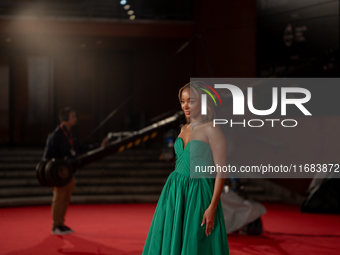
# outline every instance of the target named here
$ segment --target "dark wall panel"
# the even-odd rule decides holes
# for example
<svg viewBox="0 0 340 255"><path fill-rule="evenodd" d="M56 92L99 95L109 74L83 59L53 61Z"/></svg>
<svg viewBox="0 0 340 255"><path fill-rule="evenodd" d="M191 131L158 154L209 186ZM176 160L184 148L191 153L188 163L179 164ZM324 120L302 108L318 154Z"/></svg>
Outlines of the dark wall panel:
<svg viewBox="0 0 340 255"><path fill-rule="evenodd" d="M267 77L271 75L276 75L308 77L326 77L339 75L339 68L335 63L335 57L339 49L339 1L315 0L283 1L276 1L270 0L264 1L257 1L258 24L258 35L257 39L258 53L258 74L263 77Z"/></svg>
<svg viewBox="0 0 340 255"><path fill-rule="evenodd" d="M196 77L256 77L256 2L251 0L241 1L224 1L212 2L207 0L195 1L195 18L197 25L196 32L202 36L196 40L196 57L195 61L196 73Z"/></svg>

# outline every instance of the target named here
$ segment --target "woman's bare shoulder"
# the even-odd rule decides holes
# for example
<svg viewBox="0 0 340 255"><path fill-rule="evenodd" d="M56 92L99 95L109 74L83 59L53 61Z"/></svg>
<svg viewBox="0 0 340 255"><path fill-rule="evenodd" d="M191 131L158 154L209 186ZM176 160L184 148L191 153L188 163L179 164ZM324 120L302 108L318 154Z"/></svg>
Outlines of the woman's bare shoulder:
<svg viewBox="0 0 340 255"><path fill-rule="evenodd" d="M214 127L214 123L211 121L205 123L205 130L204 130L208 137L215 137L217 138L222 136L224 137L221 129L218 124L217 126L216 124Z"/></svg>
<svg viewBox="0 0 340 255"><path fill-rule="evenodd" d="M213 124L213 122L211 121L206 122L204 123L204 127L205 131L210 131L208 130L212 131L214 129Z"/></svg>

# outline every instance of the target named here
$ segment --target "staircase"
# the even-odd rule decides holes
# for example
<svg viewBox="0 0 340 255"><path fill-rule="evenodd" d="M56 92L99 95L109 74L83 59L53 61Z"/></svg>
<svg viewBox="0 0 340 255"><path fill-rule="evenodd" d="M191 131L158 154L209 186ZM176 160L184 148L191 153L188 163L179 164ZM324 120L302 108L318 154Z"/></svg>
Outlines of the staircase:
<svg viewBox="0 0 340 255"><path fill-rule="evenodd" d="M175 169L175 162L169 162L159 161L160 150L156 149L131 149L108 157L101 161L90 165L77 171L76 176L76 187L72 197L72 203L156 203L168 176ZM47 205L51 204L52 198L52 189L49 187L44 187L39 184L36 178L35 167L42 157L43 151L35 149L0 149L0 207L32 205ZM239 179L240 183L247 198L261 202L277 202L282 201L295 204L301 204L305 198L268 180L262 179Z"/></svg>
<svg viewBox="0 0 340 255"><path fill-rule="evenodd" d="M131 149L112 156L110 156L99 162L89 165L85 168L78 170L76 174L76 187L72 197L72 203L124 203L129 202L133 203L144 202L153 203L157 201L168 175L174 170L175 162L164 162L157 160L161 151L151 149L143 150L137 149L133 150ZM40 186L36 178L35 167L42 157L43 151L35 149L17 149L13 150L5 149L0 149L0 207L14 206L51 204L52 198L52 188Z"/></svg>

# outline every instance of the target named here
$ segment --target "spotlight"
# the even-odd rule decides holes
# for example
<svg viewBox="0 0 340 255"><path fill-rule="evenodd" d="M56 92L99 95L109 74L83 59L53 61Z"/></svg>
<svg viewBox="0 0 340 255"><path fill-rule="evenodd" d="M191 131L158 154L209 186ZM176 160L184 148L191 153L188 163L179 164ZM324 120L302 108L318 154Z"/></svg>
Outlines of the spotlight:
<svg viewBox="0 0 340 255"><path fill-rule="evenodd" d="M130 10L126 13L129 15L133 15L134 13L134 11L132 10Z"/></svg>
<svg viewBox="0 0 340 255"><path fill-rule="evenodd" d="M125 5L124 8L126 10L128 10L130 7L130 5Z"/></svg>
<svg viewBox="0 0 340 255"><path fill-rule="evenodd" d="M124 5L128 2L125 0L121 0L120 3L122 5Z"/></svg>
<svg viewBox="0 0 340 255"><path fill-rule="evenodd" d="M135 15L131 15L130 18L130 20L134 20L135 19Z"/></svg>

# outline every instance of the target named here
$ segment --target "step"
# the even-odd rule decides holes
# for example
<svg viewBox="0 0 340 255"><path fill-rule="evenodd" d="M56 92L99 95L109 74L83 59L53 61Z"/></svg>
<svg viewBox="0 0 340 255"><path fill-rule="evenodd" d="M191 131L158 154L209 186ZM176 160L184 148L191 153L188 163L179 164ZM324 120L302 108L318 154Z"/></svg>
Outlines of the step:
<svg viewBox="0 0 340 255"><path fill-rule="evenodd" d="M107 157L100 160L100 162L121 161L132 161L130 160L137 161L141 161L150 160L154 161L158 160L158 157L160 153L156 154L158 155L120 155ZM32 162L36 164L42 160L42 157L36 157L24 155L20 155L16 156L11 155L9 156L0 157L0 162L3 163L9 163L20 162L24 163L28 162Z"/></svg>
<svg viewBox="0 0 340 255"><path fill-rule="evenodd" d="M134 162L128 161L130 162L103 162L92 164L86 166L86 169L100 168L133 168L140 167L149 168L164 167L175 166L174 162L168 163L170 162L154 161L152 162L148 161L144 162L140 162L136 161ZM6 170L31 170L36 168L37 163L24 163L17 162L13 163L0 163L0 172Z"/></svg>
<svg viewBox="0 0 340 255"><path fill-rule="evenodd" d="M17 148L19 149L0 149L0 158L8 156L34 156L40 158L43 156L44 150L38 149L21 149ZM132 149L132 148L123 151L117 154L108 155L107 157L115 157L119 155L125 155L123 156L130 155L130 156L137 155L157 155L159 154L161 150L159 149Z"/></svg>
<svg viewBox="0 0 340 255"><path fill-rule="evenodd" d="M159 194L138 195L123 194L119 195L89 195L87 196L73 195L71 199L71 204L101 204L124 203L157 203L159 198ZM5 198L0 198L0 208L16 206L26 206L47 205L51 205L52 199L52 195L48 196L39 196L27 197Z"/></svg>
<svg viewBox="0 0 340 255"><path fill-rule="evenodd" d="M85 170L78 170L76 173L76 177L98 177L102 175L106 177L120 177L124 176L128 177L135 176L162 176L169 175L175 168L165 168L163 169L136 169L138 170L132 169L107 169ZM36 171L31 169L31 171L18 171L20 170L12 171L0 171L0 178L36 178Z"/></svg>
<svg viewBox="0 0 340 255"><path fill-rule="evenodd" d="M160 184L164 184L166 181L166 177L161 178L152 176L150 177L128 178L110 178L102 176L104 177L86 178L88 177L77 177L76 181L77 185L93 185L110 184L114 185L123 184L143 184L147 185ZM36 178L32 178L28 179L27 178L23 179L0 179L0 190L6 187L10 187L37 186L41 186Z"/></svg>
<svg viewBox="0 0 340 255"><path fill-rule="evenodd" d="M76 186L74 194L93 194L91 193L100 194L160 194L160 193L164 185L119 185L111 186L98 185L96 186ZM53 188L49 187L44 187L24 187L6 188L0 189L0 196L1 198L33 196L46 195L51 194Z"/></svg>
<svg viewBox="0 0 340 255"><path fill-rule="evenodd" d="M244 187L244 191L245 191L247 195L251 193L263 193L265 192L265 188L261 186L249 185L243 185Z"/></svg>
<svg viewBox="0 0 340 255"><path fill-rule="evenodd" d="M0 158L5 156L22 155L37 156L42 157L44 151L41 149L21 149L18 148L14 149L0 149Z"/></svg>

